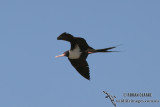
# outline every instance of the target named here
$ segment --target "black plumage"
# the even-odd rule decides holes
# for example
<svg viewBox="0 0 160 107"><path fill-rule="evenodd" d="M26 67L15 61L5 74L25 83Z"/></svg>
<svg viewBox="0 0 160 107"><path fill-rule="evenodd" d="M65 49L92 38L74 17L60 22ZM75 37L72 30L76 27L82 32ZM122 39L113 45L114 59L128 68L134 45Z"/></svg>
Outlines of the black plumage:
<svg viewBox="0 0 160 107"><path fill-rule="evenodd" d="M73 67L84 77L89 80L90 79L89 66L86 60L88 55L93 53L100 52L112 52L114 51L110 51L108 50L112 49L116 47L112 47L101 49L95 49L89 46L84 38L76 37L75 37L72 35L68 33L65 32L63 33L59 36L58 35L57 40L64 40L70 42L71 46L70 50L69 50L65 52L61 55L55 57L66 56L67 56Z"/></svg>

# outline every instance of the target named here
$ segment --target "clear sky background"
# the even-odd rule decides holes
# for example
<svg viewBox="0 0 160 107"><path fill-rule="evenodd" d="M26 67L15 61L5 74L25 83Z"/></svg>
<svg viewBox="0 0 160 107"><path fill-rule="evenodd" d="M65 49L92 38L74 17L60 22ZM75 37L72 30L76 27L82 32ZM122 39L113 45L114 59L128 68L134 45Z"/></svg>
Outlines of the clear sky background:
<svg viewBox="0 0 160 107"><path fill-rule="evenodd" d="M128 99L153 99L160 100L160 56L160 4L160 0L1 0L0 3L0 107L113 107L112 103L107 99L105 99L105 94L101 91L106 91L112 95L115 95L119 99L127 98ZM89 56L87 60L89 64L91 80L89 81L83 78L71 65L66 57L54 59L54 56L58 55L69 49L70 49L70 43L63 41L58 41L57 38L62 32L67 32L73 35L85 38L90 46L97 49L123 44L114 50L122 51L117 53L98 53ZM160 103L117 103L117 107L160 107ZM129 92L139 93L141 92L152 93L152 98L137 98L123 97L123 93L131 93Z"/></svg>

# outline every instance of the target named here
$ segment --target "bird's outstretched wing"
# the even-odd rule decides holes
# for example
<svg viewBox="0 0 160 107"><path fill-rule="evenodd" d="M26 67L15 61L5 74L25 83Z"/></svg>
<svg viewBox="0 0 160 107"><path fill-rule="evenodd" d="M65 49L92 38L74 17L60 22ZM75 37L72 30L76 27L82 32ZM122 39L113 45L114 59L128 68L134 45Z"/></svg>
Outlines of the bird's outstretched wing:
<svg viewBox="0 0 160 107"><path fill-rule="evenodd" d="M89 80L90 80L90 76L88 63L87 63L86 59L69 59L69 60L75 69L85 78Z"/></svg>
<svg viewBox="0 0 160 107"><path fill-rule="evenodd" d="M72 35L68 33L65 32L63 33L58 37L56 38L59 40L63 40L67 41L71 43L71 50L75 48L76 44L77 45L80 47L81 51L84 51L88 49L89 47L89 49L93 49L93 48L89 46L84 38L76 37L75 37Z"/></svg>
<svg viewBox="0 0 160 107"><path fill-rule="evenodd" d="M76 37L75 38L74 37L75 41L78 45L82 51L84 51L88 49L93 49L93 48L89 46L84 38Z"/></svg>

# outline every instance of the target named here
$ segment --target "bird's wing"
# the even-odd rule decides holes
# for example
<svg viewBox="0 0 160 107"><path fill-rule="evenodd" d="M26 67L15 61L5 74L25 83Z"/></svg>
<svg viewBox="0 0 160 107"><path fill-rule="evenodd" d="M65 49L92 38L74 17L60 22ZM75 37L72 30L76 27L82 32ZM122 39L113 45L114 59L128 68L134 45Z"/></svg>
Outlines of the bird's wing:
<svg viewBox="0 0 160 107"><path fill-rule="evenodd" d="M84 38L76 37L74 37L74 41L75 41L77 45L78 43L78 45L82 51L84 51L88 49L93 49L93 48L89 46Z"/></svg>
<svg viewBox="0 0 160 107"><path fill-rule="evenodd" d="M87 62L86 59L70 59L68 58L71 63L76 70L85 78L89 80L90 80L89 67Z"/></svg>
<svg viewBox="0 0 160 107"><path fill-rule="evenodd" d="M75 48L76 44L77 45L80 47L81 51L84 51L88 49L93 49L93 48L89 46L84 38L76 37L75 37L72 35L68 33L65 32L63 33L59 36L56 38L59 40L63 40L67 41L71 43L71 50Z"/></svg>
<svg viewBox="0 0 160 107"><path fill-rule="evenodd" d="M71 46L71 50L75 48L76 44L77 44L74 39L75 37L72 35L68 33L65 32L63 33L59 36L58 35L57 40L62 40L70 42Z"/></svg>

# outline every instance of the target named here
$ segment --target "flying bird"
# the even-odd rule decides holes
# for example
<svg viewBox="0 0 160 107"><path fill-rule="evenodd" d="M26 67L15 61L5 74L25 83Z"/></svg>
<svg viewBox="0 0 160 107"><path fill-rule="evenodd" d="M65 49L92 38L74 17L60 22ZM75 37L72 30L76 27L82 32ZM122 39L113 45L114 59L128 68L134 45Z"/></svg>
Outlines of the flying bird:
<svg viewBox="0 0 160 107"><path fill-rule="evenodd" d="M118 52L116 51L111 51L109 50L117 47L112 47L101 49L95 49L89 46L84 38L79 37L75 37L72 35L68 33L65 32L63 33L59 36L58 35L57 40L64 40L70 42L71 46L70 50L67 51L60 55L56 56L57 57L55 58L64 56L68 57L69 60L73 67L85 78L89 80L90 80L89 66L86 60L88 55L93 53L102 52Z"/></svg>

